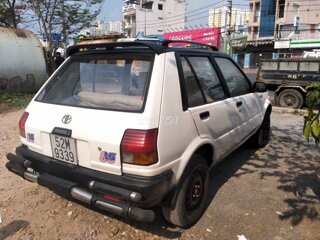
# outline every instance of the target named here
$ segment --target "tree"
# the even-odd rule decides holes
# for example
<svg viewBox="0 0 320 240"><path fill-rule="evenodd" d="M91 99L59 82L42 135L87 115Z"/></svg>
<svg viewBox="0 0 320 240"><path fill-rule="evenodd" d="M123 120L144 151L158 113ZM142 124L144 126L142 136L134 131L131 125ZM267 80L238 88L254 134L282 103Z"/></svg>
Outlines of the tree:
<svg viewBox="0 0 320 240"><path fill-rule="evenodd" d="M308 108L307 112L307 116L303 117L305 118L303 132L305 138L309 141L310 135L315 140L316 144L320 144L320 84L314 83L312 84L311 84L306 88L308 92L306 98L306 104Z"/></svg>
<svg viewBox="0 0 320 240"><path fill-rule="evenodd" d="M67 37L72 34L79 32L82 28L90 27L97 16L100 12L101 8L101 5L104 0L75 0L71 1L63 0L28 0L28 6L34 13L37 16L40 28L46 40L47 44L47 48L49 59L50 57L51 68L50 73L53 69L53 58L52 54L56 48L58 48L62 43L66 41ZM62 35L62 39L56 39L56 41L52 41L52 36L57 33Z"/></svg>
<svg viewBox="0 0 320 240"><path fill-rule="evenodd" d="M22 9L23 11L24 7L20 2L20 4L15 0L0 0L0 26L10 28L18 28L18 24L21 23L22 19L22 14L20 14L20 13Z"/></svg>

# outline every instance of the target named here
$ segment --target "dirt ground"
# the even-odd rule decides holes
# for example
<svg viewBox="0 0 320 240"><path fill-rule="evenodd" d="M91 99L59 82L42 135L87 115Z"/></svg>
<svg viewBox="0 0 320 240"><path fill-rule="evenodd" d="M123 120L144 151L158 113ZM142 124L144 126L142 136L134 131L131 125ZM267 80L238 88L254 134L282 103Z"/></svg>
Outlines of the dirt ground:
<svg viewBox="0 0 320 240"><path fill-rule="evenodd" d="M320 240L320 202L312 190L317 186L313 178L315 170L320 168L320 164L314 144L306 142L301 135L302 116L272 113L272 140L266 148L258 150L243 147L236 151L215 169L211 173L208 207L202 219L192 228L185 230L166 224L158 209L156 220L152 223L141 223L92 210L59 197L50 191L33 183L28 182L13 174L8 172L4 166L6 162L6 153L12 152L19 143L17 124L23 111L0 113L0 239L46 239L50 240L61 239L155 239L214 239L223 240L236 239L242 235L249 240L263 239L270 240L301 239Z"/></svg>

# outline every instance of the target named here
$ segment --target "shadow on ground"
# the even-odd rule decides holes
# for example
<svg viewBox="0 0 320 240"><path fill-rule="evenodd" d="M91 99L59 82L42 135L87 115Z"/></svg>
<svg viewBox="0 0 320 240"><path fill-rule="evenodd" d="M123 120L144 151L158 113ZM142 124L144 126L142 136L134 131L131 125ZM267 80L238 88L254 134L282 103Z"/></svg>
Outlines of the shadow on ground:
<svg viewBox="0 0 320 240"><path fill-rule="evenodd" d="M0 240L3 240L11 236L15 233L19 231L20 229L24 228L29 225L29 223L25 221L21 220L17 220L13 221L7 225L3 227L0 228Z"/></svg>
<svg viewBox="0 0 320 240"><path fill-rule="evenodd" d="M262 179L266 179L269 177L276 177L279 183L277 188L287 193L294 193L292 194L287 194L291 197L282 200L288 205L288 210L284 212L280 215L280 219L285 220L290 220L293 226L299 224L305 217L313 220L319 217L319 197L316 196L312 190L319 188L319 183L316 182L315 177L315 171L320 168L320 161L316 154L311 154L307 152L316 152L315 146L305 141L302 136L302 129L295 126L287 126L286 130L277 127L273 127L273 131L278 133L275 139L269 144L268 148L263 150L259 157L255 155L252 157L257 161L251 161L246 164L259 171L260 177Z"/></svg>
<svg viewBox="0 0 320 240"><path fill-rule="evenodd" d="M251 149L246 146L242 147L225 160L222 164L212 171L211 176L212 187L209 194L208 205L214 200L214 197L221 187L232 177L240 177L247 174L257 174L261 179L276 178L278 185L274 187L286 193L287 198L281 200L287 204L288 210L280 214L279 218L282 220L289 220L293 226L298 225L305 217L313 221L319 217L320 209L319 207L320 199L313 193L320 189L320 184L315 179L315 171L320 168L320 161L315 154L307 153L316 151L314 144L309 144L302 136L302 128L288 124L285 129L273 126L272 129L273 134L270 142L264 149L256 150Z"/></svg>
<svg viewBox="0 0 320 240"><path fill-rule="evenodd" d="M287 210L279 215L280 220L289 220L293 226L298 225L305 217L314 220L319 217L319 198L313 193L312 189L319 187L314 177L315 171L320 168L320 162L316 155L307 153L316 151L314 144L310 144L303 139L301 127L289 125L283 128L272 126L272 137L270 142L265 148L257 150L251 148L246 144L232 154L210 172L210 187L207 205L209 206L218 192L229 179L233 177L240 178L245 175L250 174L256 174L261 179L276 178L278 184L274 187L286 193L286 198L281 199L287 206ZM170 239L179 238L182 234L184 230L167 224L163 218L159 209L156 209L156 220L152 224L144 223L140 223L133 220L114 217L135 227L159 236Z"/></svg>
<svg viewBox="0 0 320 240"><path fill-rule="evenodd" d="M279 199L287 205L287 210L279 215L279 219L290 221L293 226L299 224L305 217L314 220L319 217L319 197L315 196L311 189L317 188L317 184L314 178L315 171L319 168L320 161L316 157L314 144L310 144L303 140L301 127L292 125L283 127L272 126L272 137L270 142L265 148L257 150L251 148L246 144L232 154L210 172L210 187L207 205L209 206L219 191L230 178L239 178L240 182L242 176L250 174L255 174L261 179L275 178L277 183L274 188L286 193L284 199ZM180 237L184 230L170 225L162 218L161 212L157 207L156 212L156 220L152 223L143 223L130 219L126 219L106 213L105 214L120 221L124 222L134 227L161 237L169 239L176 239ZM307 152L315 152L311 155Z"/></svg>

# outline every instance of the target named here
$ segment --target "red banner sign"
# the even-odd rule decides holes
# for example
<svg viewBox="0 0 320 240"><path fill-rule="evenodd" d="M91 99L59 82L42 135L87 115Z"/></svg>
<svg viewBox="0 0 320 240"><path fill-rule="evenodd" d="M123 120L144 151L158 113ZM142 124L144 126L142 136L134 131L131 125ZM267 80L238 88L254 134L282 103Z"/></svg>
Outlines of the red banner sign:
<svg viewBox="0 0 320 240"><path fill-rule="evenodd" d="M219 28L203 28L205 29L188 30L176 32L165 33L164 35L164 39L167 40L181 40L192 41L216 46L219 48L221 47L220 42L220 33L221 29Z"/></svg>

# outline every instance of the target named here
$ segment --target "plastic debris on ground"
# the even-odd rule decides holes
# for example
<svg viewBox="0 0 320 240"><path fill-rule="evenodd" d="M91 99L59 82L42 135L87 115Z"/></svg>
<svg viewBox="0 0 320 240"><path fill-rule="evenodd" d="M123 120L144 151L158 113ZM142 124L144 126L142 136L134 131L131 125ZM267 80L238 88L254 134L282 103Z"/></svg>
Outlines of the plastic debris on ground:
<svg viewBox="0 0 320 240"><path fill-rule="evenodd" d="M237 235L238 239L239 240L247 240L247 238L243 235Z"/></svg>

